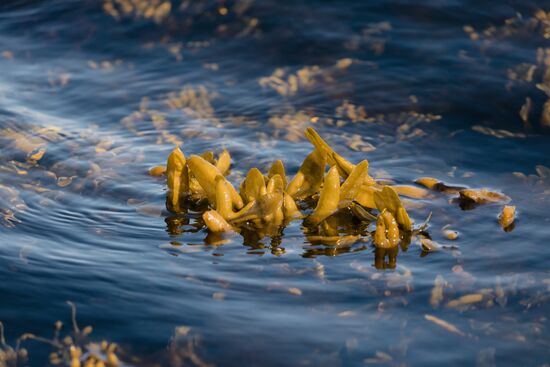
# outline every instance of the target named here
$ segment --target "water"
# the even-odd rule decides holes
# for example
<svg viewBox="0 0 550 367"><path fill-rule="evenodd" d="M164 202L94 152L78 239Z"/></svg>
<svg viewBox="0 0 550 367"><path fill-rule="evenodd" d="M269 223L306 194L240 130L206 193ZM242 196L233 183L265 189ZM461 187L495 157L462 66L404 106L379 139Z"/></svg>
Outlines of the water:
<svg viewBox="0 0 550 367"><path fill-rule="evenodd" d="M544 54L550 27L537 10L550 10L548 1L495 1L480 3L464 0L339 2L323 1L173 1L169 14L159 12L156 21L135 10L125 15L117 2L118 19L108 12L111 2L56 0L45 2L20 0L0 4L0 295L0 318L9 344L26 332L50 338L59 319L70 333L70 309L66 301L75 302L80 326L93 325L94 331L88 340L117 342L127 365L200 365L200 361L189 357L189 346L204 363L227 366L333 365L542 365L549 362L550 256L547 246L550 230L547 209L549 194L549 148L543 110L548 97L536 84L545 84ZM474 188L486 187L509 195L519 211L514 231L504 232L496 221L501 205L486 205L464 211L440 193L408 210L417 225L433 212L429 231L434 240L459 247L425 255L416 243L398 251L395 270L384 264L369 240L338 248L308 243L297 220L285 229L280 244L268 238L236 237L216 247L197 221L199 214L173 215L166 210L164 180L146 175L149 168L162 163L178 140L187 155L227 148L234 158L231 179L234 183L253 165L265 170L274 159L283 159L293 174L311 148L302 135L307 126L314 126L340 153L355 162L368 158L372 175L408 185L422 175ZM29 351L29 366L48 365L51 346L31 340L22 343ZM305 69L310 76L295 92L267 78L283 67L284 79ZM459 309L444 305L467 294L482 294L484 300ZM429 301L437 275L446 281L440 305ZM428 319L432 315L456 326L462 335L452 333ZM448 241L440 231L447 225L461 233L456 241ZM532 103L525 123L519 112L528 97ZM42 149L46 153L35 165L27 159Z"/></svg>

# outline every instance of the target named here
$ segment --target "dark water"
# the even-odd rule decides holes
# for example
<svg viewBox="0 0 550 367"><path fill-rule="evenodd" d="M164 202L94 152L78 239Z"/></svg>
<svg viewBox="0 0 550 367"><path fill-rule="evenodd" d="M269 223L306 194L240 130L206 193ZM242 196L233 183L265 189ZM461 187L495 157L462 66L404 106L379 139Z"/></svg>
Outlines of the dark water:
<svg viewBox="0 0 550 367"><path fill-rule="evenodd" d="M155 1L1 1L0 3L0 285L0 318L10 345L25 331L50 338L59 319L70 332L69 300L76 304L80 326L93 325L90 341L108 340L121 346L121 358L129 365L202 365L239 366L480 365L547 365L550 361L550 251L549 180L550 150L544 108L550 88L550 12L547 1L469 1L465 0L397 1L173 1L169 12L147 8ZM149 168L162 163L178 140L187 154L227 148L233 156L232 181L255 165L265 170L273 159L283 159L293 174L311 147L301 132L313 125L340 153L355 162L368 158L372 175L408 185L422 175L474 188L486 187L509 195L519 211L514 231L504 232L496 221L501 205L487 205L464 211L442 194L416 202L408 211L418 225L432 212L429 231L434 241L459 247L425 255L415 242L397 254L395 269L385 269L370 240L338 248L307 243L299 221L291 222L280 240L235 237L222 246L211 245L196 216L175 216L166 211L164 180L146 175ZM48 365L50 346L32 340L22 343L29 351L29 366ZM279 67L282 78L309 73L295 91L269 78ZM449 302L469 294L482 294L482 301L461 307L447 307ZM443 300L429 303L437 276L444 278ZM451 333L424 316L434 316L456 326L460 332ZM441 231L447 225L461 233L457 241L446 240ZM528 97L532 101L524 123L519 112ZM179 326L191 327L188 333L171 339ZM36 164L28 160L41 149L46 152ZM198 357L190 359L189 344Z"/></svg>

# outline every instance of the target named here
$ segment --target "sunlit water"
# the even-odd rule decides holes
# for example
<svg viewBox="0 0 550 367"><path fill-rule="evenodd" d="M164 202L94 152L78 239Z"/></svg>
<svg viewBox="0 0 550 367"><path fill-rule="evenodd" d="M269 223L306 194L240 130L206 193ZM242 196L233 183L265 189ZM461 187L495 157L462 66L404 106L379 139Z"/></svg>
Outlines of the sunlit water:
<svg viewBox="0 0 550 367"><path fill-rule="evenodd" d="M50 338L56 319L70 325L69 300L76 304L80 325L93 325L92 342L104 339L120 344L129 365L178 365L177 351L167 349L176 327L191 327L180 344L196 340L195 351L205 363L224 366L477 365L542 365L550 361L549 180L550 148L543 115L545 73L549 74L549 19L534 18L539 9L550 11L547 1L476 2L463 0L338 2L322 1L173 1L170 12L154 20L136 11L125 14L114 1L119 19L102 7L110 1L4 1L0 6L0 315L9 344L25 331ZM187 155L227 148L234 158L230 179L236 182L253 165L265 170L274 159L283 159L292 175L311 149L302 131L312 125L343 155L355 162L369 158L371 174L407 185L423 175L474 188L486 187L509 195L519 211L514 230L505 233L496 221L501 205L486 205L463 211L443 193L417 202L408 210L417 225L433 212L428 231L434 240L458 248L424 255L416 241L398 251L395 268L377 257L370 239L339 248L308 243L299 221L291 222L280 239L232 237L225 245L213 246L196 213L176 216L166 210L164 180L146 175L149 168L162 163L178 141ZM49 346L28 340L29 365L48 365ZM310 74L296 90L266 77L299 75L299 69ZM448 302L468 294L483 294L482 301L460 308L446 306ZM437 275L445 280L443 300L429 302ZM424 317L429 314L454 325L461 333L452 333ZM461 233L456 241L446 239L441 230L447 225ZM527 97L532 103L525 123L519 115ZM36 164L28 159L42 149L45 153Z"/></svg>

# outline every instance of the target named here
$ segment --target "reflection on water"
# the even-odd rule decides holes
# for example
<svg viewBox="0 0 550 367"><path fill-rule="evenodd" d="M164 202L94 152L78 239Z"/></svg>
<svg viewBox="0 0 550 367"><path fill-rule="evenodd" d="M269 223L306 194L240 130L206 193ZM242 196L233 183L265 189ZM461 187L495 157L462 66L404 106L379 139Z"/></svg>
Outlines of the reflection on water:
<svg viewBox="0 0 550 367"><path fill-rule="evenodd" d="M333 256L344 253L361 251L369 248L363 244L369 241L370 233L367 228L370 223L359 220L346 209L341 210L322 222L320 226L310 224L305 221L301 225L295 224L289 229L294 237L294 229L299 226L302 233L301 238L307 242L303 247L303 257L313 257L322 255ZM201 216L209 208L204 206L202 208L194 207L195 213L183 212L165 218L167 232L176 239L186 233L207 232L203 239L204 243L211 246L217 246L229 243L241 243L247 248L245 252L263 254L264 250L269 251L274 255L283 255L285 251L284 242L287 223L273 232L267 232L263 229L255 227L250 223L239 228L239 234L233 233L221 233L204 231L206 227Z"/></svg>
<svg viewBox="0 0 550 367"><path fill-rule="evenodd" d="M0 3L0 295L0 318L5 336L0 342L0 366L62 364L108 357L116 341L116 357L128 365L265 365L439 365L447 363L484 366L505 365L543 365L548 359L550 282L548 240L550 71L548 37L550 10L545 2L408 1L332 2L313 0L290 2L259 1L107 0L37 2L18 0ZM417 229L392 250L373 247L374 218L343 210L316 228L299 219L279 230L265 233L245 226L239 235L208 233L201 216L206 207L197 204L175 214L166 204L165 178L148 176L148 170L164 161L176 143L188 154L227 149L233 155L229 181L240 183L252 166L266 172L274 160L283 160L290 178L311 149L302 131L313 126L334 149L354 163L369 159L369 173L381 183L410 186L420 177L434 177L437 183L426 198L403 201ZM506 200L491 203L489 194L479 199L480 189L510 198L517 211L513 227L501 228L498 217ZM93 325L92 335L75 332L65 301L76 303L80 325ZM52 345L56 319L66 324ZM474 189L477 196L459 195L464 188Z"/></svg>
<svg viewBox="0 0 550 367"><path fill-rule="evenodd" d="M375 261L374 263L376 268L381 270L384 269L395 269L396 265L396 259L400 248L396 247L388 249L380 248L375 249Z"/></svg>

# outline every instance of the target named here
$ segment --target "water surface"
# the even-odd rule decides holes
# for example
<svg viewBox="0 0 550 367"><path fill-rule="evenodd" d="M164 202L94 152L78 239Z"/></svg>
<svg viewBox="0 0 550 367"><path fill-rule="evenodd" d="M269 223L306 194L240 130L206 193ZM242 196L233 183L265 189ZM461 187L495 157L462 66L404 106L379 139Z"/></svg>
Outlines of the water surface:
<svg viewBox="0 0 550 367"><path fill-rule="evenodd" d="M50 338L59 319L70 332L70 301L76 304L80 326L93 325L91 340L117 342L127 365L201 365L189 355L187 342L204 363L221 366L270 366L293 365L335 366L384 365L543 365L549 362L550 260L549 171L550 167L545 87L550 88L550 5L544 1L489 1L482 3L464 0L401 1L171 1L170 12L138 10L154 1L126 1L134 6L125 14L122 1L20 0L0 4L0 316L10 345L25 331ZM446 182L506 193L519 210L514 231L504 232L496 222L501 205L486 205L463 211L443 193L414 203L409 212L417 225L433 212L428 231L434 240L458 248L425 255L416 241L398 251L393 263L375 251L370 239L338 248L308 243L299 221L291 222L280 239L234 237L221 247L212 244L196 213L178 216L166 210L164 180L147 175L148 169L163 162L176 143L188 154L228 149L234 158L230 179L236 182L254 165L266 170L274 159L283 159L292 175L311 149L302 131L312 125L342 154L354 162L369 159L371 175L410 185L419 177L432 176ZM26 340L30 366L48 365L49 345ZM482 301L463 307L447 307L447 303L468 294L483 294ZM443 300L430 302L436 277L443 278ZM434 316L458 327L461 335L447 331L424 316ZM275 80L308 74L296 90ZM441 232L448 225L461 234L452 244ZM190 327L189 333L171 339L179 326ZM45 152L37 163L28 158Z"/></svg>

